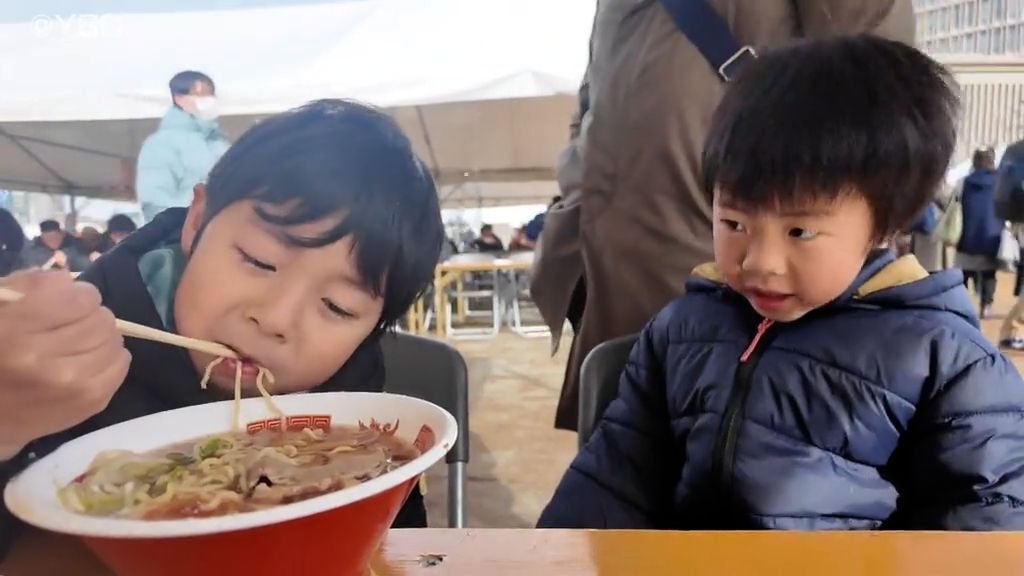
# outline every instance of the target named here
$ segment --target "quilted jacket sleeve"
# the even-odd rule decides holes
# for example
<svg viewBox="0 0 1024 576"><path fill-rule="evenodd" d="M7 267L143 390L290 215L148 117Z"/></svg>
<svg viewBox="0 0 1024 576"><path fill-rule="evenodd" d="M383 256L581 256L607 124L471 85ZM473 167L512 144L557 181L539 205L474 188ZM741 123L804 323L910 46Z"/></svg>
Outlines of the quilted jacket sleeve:
<svg viewBox="0 0 1024 576"><path fill-rule="evenodd" d="M900 504L896 515L902 518L901 527L913 529L976 530L1024 530L1024 382L1012 364L1000 353L992 353L973 363L944 386L932 400L921 406L901 448L908 465L904 467L906 482L900 487Z"/></svg>
<svg viewBox="0 0 1024 576"><path fill-rule="evenodd" d="M135 186L140 201L153 203L162 206L170 206L175 205L172 199L176 198L177 192L181 187L184 176L182 163L179 156L166 137L162 137L159 132L146 139L139 153L137 161Z"/></svg>
<svg viewBox="0 0 1024 576"><path fill-rule="evenodd" d="M570 466L538 523L540 528L591 528L652 529L669 526L674 482L678 477L680 458L673 448L666 399L666 375L663 369L667 344L666 323L667 315L663 313L640 336L621 379L618 398L610 405L590 442L582 449Z"/></svg>

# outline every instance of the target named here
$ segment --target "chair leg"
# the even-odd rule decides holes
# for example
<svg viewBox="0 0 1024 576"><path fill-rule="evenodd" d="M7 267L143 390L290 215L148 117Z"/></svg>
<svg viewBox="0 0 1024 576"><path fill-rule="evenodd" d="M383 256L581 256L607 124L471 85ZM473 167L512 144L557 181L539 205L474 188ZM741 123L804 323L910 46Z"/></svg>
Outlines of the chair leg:
<svg viewBox="0 0 1024 576"><path fill-rule="evenodd" d="M467 300L463 295L464 287L464 281L462 276L456 282L456 289L457 313L459 322L465 322L466 316L469 308Z"/></svg>
<svg viewBox="0 0 1024 576"><path fill-rule="evenodd" d="M522 329L523 329L522 322L521 312L518 292L514 299L512 304L513 310L513 321L514 329L517 333L521 333Z"/></svg>
<svg viewBox="0 0 1024 576"><path fill-rule="evenodd" d="M465 527L465 489L466 471L464 462L451 462L448 466L448 524L449 528L461 528Z"/></svg>
<svg viewBox="0 0 1024 576"><path fill-rule="evenodd" d="M493 335L497 335L500 331L502 320L504 316L504 312L501 307L501 303L500 296L497 290L493 293L492 300L493 324L492 326Z"/></svg>
<svg viewBox="0 0 1024 576"><path fill-rule="evenodd" d="M540 338L550 336L550 329L545 325L524 325L522 318L522 309L521 298L529 298L529 293L517 293L512 305L512 318L510 322L513 332L522 337L527 338Z"/></svg>
<svg viewBox="0 0 1024 576"><path fill-rule="evenodd" d="M451 301L449 300L447 303L447 312L448 312L445 316L445 335L449 338L453 336L453 332L452 319L453 313Z"/></svg>
<svg viewBox="0 0 1024 576"><path fill-rule="evenodd" d="M429 333L429 329L434 313L432 305L431 307L427 309L423 317L424 318L423 323L422 329L423 333Z"/></svg>

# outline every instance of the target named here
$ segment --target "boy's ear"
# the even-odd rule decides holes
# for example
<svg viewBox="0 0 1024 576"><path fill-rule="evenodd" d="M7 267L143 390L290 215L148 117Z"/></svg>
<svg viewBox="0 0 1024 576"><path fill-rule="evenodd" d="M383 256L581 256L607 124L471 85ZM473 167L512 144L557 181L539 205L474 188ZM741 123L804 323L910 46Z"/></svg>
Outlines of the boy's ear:
<svg viewBox="0 0 1024 576"><path fill-rule="evenodd" d="M186 256L190 256L194 242L198 235L204 220L206 197L206 189L204 184L200 183L193 186L193 199L188 210L181 234L181 247L182 253Z"/></svg>

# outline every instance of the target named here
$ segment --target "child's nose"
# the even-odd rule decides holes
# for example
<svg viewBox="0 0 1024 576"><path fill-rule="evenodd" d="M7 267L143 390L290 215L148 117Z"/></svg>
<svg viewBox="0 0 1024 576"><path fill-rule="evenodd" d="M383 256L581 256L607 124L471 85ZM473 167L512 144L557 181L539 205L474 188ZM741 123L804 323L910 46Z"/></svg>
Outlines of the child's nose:
<svg viewBox="0 0 1024 576"><path fill-rule="evenodd" d="M258 330L263 334L283 343L287 341L286 335L286 331L282 325L273 319L258 313L253 313L248 315L248 320L255 325Z"/></svg>
<svg viewBox="0 0 1024 576"><path fill-rule="evenodd" d="M786 268L786 257L784 251L770 242L760 241L762 242L751 242L748 246L742 262L742 271L762 275L784 275Z"/></svg>
<svg viewBox="0 0 1024 576"><path fill-rule="evenodd" d="M264 300L255 305L250 307L247 313L247 319L254 324L261 333L283 343L288 340L295 323L300 316L302 300L298 291L290 291L286 289L267 292Z"/></svg>

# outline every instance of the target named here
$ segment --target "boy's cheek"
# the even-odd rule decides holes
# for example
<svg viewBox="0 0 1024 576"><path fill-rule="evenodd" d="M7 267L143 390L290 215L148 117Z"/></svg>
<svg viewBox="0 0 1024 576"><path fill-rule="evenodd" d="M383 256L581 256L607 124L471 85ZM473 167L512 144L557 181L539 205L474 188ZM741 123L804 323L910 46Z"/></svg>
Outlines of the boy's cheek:
<svg viewBox="0 0 1024 576"><path fill-rule="evenodd" d="M177 330L181 335L195 338L210 339L209 324L217 322L221 315L217 312L218 305L222 297L216 284L221 283L225 286L229 286L235 281L229 278L224 278L218 282L204 282L199 270L190 263L183 274L175 293L174 313Z"/></svg>
<svg viewBox="0 0 1024 576"><path fill-rule="evenodd" d="M715 263L727 284L734 289L742 284L742 250L741 250L727 242L724 242L715 244Z"/></svg>

